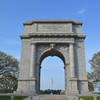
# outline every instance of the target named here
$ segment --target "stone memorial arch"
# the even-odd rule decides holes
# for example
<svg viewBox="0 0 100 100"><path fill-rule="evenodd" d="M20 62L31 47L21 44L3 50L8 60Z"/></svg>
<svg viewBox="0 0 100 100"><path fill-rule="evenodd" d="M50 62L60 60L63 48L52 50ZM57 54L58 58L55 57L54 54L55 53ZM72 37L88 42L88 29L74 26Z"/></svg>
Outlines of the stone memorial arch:
<svg viewBox="0 0 100 100"><path fill-rule="evenodd" d="M66 95L69 94L83 94L88 92L88 83L87 79L85 62L84 45L84 41L85 37L82 33L81 26L82 28L82 23L77 21L67 20L36 20L32 21L26 22L24 24L24 33L21 37L22 42L22 46L20 70L18 82L18 87L17 92L20 93L26 93L36 95L34 94L39 94L40 88L40 75L41 63L44 58L48 56L57 56L61 58L64 63L65 81L65 91Z"/></svg>

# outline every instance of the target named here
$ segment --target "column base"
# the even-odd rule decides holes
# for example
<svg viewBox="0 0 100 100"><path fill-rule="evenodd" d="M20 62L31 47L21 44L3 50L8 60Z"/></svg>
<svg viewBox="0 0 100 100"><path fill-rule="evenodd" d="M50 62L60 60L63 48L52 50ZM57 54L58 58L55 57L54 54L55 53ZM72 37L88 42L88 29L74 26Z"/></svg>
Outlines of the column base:
<svg viewBox="0 0 100 100"><path fill-rule="evenodd" d="M23 92L21 91L17 91L13 93L16 95L25 96L37 96L37 94L33 91L27 91Z"/></svg>
<svg viewBox="0 0 100 100"><path fill-rule="evenodd" d="M76 77L72 77L70 80L71 87L70 92L70 94L74 95L78 95L79 93L79 91L77 85L77 78Z"/></svg>
<svg viewBox="0 0 100 100"><path fill-rule="evenodd" d="M80 94L82 95L86 95L90 94L89 90L88 89L88 83L87 79L85 80L80 80L78 81Z"/></svg>
<svg viewBox="0 0 100 100"><path fill-rule="evenodd" d="M80 95L85 96L93 95L93 93L89 91L82 91L80 94Z"/></svg>
<svg viewBox="0 0 100 100"><path fill-rule="evenodd" d="M15 93L15 94L28 95L36 95L36 79L34 78L30 78L28 79L19 79L18 82L18 87L16 92Z"/></svg>

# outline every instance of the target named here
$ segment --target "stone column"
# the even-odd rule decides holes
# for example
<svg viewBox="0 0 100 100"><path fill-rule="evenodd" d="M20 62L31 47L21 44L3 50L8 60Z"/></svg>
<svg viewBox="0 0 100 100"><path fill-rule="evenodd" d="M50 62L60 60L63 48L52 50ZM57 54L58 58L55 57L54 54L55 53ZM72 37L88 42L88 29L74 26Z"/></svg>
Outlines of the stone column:
<svg viewBox="0 0 100 100"><path fill-rule="evenodd" d="M67 94L67 68L65 67L67 67L65 63L64 67L65 77L65 94Z"/></svg>
<svg viewBox="0 0 100 100"><path fill-rule="evenodd" d="M30 94L34 94L32 95L36 94L36 81L37 83L36 74L36 44L31 44L31 56L30 54L31 58L30 69Z"/></svg>
<svg viewBox="0 0 100 100"><path fill-rule="evenodd" d="M35 71L36 73L35 69L36 71L35 64L36 61L35 60L36 48L36 44L31 44L31 58L30 71L30 78L34 79L35 77L36 79L36 74Z"/></svg>
<svg viewBox="0 0 100 100"><path fill-rule="evenodd" d="M74 49L73 45L75 45L71 43L69 46L70 59L70 68L71 74L71 78L74 78L75 76L75 70L74 57Z"/></svg>
<svg viewBox="0 0 100 100"><path fill-rule="evenodd" d="M68 65L70 64L66 64L64 65L65 77L65 94L67 95L69 91L68 82Z"/></svg>
<svg viewBox="0 0 100 100"><path fill-rule="evenodd" d="M70 65L70 74L71 72L70 76L71 74L70 80L71 84L70 82L71 86L70 88L71 92L69 93L74 94L78 94L79 92L78 93L77 83L77 79L75 73L75 68L74 55L74 44L70 43L72 44L69 44L69 51Z"/></svg>

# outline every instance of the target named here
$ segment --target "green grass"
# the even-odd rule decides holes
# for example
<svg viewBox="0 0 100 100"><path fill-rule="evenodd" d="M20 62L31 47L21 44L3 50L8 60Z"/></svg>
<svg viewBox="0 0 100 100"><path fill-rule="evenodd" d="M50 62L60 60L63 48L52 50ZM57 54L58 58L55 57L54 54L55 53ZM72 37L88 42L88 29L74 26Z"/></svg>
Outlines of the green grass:
<svg viewBox="0 0 100 100"><path fill-rule="evenodd" d="M27 97L25 96L17 96L16 95L15 100L22 100Z"/></svg>
<svg viewBox="0 0 100 100"><path fill-rule="evenodd" d="M7 96L0 96L0 100L11 100L11 97ZM22 100L27 97L25 96L17 96L16 95L15 100Z"/></svg>
<svg viewBox="0 0 100 100"><path fill-rule="evenodd" d="M94 97L92 96L83 96L79 97L82 98L84 100L94 100Z"/></svg>
<svg viewBox="0 0 100 100"><path fill-rule="evenodd" d="M83 96L79 97L82 98L84 100L94 100L94 97L92 96ZM98 95L97 100L100 100L100 96L99 97Z"/></svg>
<svg viewBox="0 0 100 100"><path fill-rule="evenodd" d="M98 95L97 100L100 100L100 96L99 97Z"/></svg>
<svg viewBox="0 0 100 100"><path fill-rule="evenodd" d="M11 100L11 97L7 96L0 96L0 100Z"/></svg>

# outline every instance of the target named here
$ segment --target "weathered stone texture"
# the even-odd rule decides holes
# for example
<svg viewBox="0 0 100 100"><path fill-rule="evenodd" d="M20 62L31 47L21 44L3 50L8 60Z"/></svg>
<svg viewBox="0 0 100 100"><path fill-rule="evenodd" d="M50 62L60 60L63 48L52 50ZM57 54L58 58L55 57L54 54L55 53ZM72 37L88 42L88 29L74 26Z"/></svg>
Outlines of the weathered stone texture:
<svg viewBox="0 0 100 100"><path fill-rule="evenodd" d="M53 23L55 24L38 24L37 27L37 32L52 32L50 33L55 32L60 33L64 32L62 33L71 32L72 32L72 28L71 30L72 25L68 24L57 24Z"/></svg>
<svg viewBox="0 0 100 100"><path fill-rule="evenodd" d="M38 20L40 21L36 21L28 22L24 23L24 33L21 37L22 41L21 63L17 92L27 93L35 95L36 93L39 94L40 86L40 79L41 63L44 58L48 56L57 56L61 58L64 63L65 75L65 89L66 94L83 94L88 92L88 83L86 75L85 57L84 48L84 41L85 37L82 33L81 27L83 23L70 20L60 20L56 21Z"/></svg>
<svg viewBox="0 0 100 100"><path fill-rule="evenodd" d="M27 34L36 32L39 33L37 32L42 33L80 33L78 34L82 33L81 28L82 23L78 22L76 22L69 20L71 21L67 20L65 21L63 20L61 21L50 21L52 22L48 21L45 23L46 22L35 21L37 22L31 21L33 22L28 22L24 23L24 33Z"/></svg>

